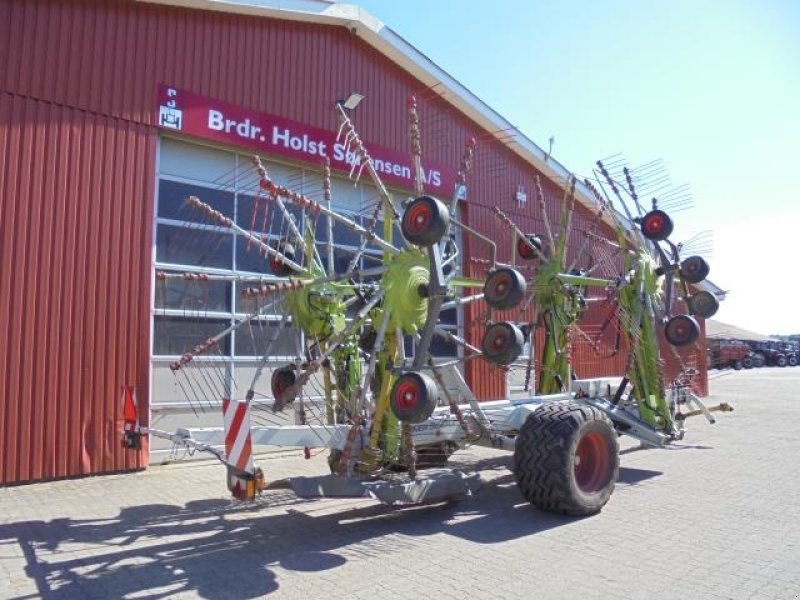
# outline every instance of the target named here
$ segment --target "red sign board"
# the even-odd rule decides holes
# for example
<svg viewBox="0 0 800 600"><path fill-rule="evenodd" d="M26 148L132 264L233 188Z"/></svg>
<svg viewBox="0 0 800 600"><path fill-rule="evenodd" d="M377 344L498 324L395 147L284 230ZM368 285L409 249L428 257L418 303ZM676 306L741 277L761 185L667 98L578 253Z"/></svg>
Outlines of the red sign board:
<svg viewBox="0 0 800 600"><path fill-rule="evenodd" d="M333 169L350 172L358 158L352 152L348 152L343 140L336 140L336 133L273 115L236 106L162 84L159 89L157 123L161 128L236 146L245 147L267 155L277 155L296 160L318 164L327 156ZM413 161L409 154L370 144L365 141L365 145L382 180L406 189L413 189L414 177ZM425 177L425 188L427 192L448 197L454 194L456 171L427 163L423 168Z"/></svg>

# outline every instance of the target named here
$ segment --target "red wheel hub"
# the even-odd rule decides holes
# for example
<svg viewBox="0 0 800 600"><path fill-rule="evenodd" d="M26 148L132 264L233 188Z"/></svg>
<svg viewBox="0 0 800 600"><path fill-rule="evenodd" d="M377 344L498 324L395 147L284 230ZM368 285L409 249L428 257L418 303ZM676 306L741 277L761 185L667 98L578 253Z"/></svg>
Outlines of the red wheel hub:
<svg viewBox="0 0 800 600"><path fill-rule="evenodd" d="M419 400L419 391L415 381L402 381L397 387L395 391L395 400L398 407L410 411L415 408Z"/></svg>
<svg viewBox="0 0 800 600"><path fill-rule="evenodd" d="M535 253L526 240L520 239L517 243L517 250L519 255L524 259L531 259L535 257Z"/></svg>
<svg viewBox="0 0 800 600"><path fill-rule="evenodd" d="M492 289L493 295L499 298L503 297L508 291L512 282L511 276L506 272L502 272L492 278Z"/></svg>
<svg viewBox="0 0 800 600"><path fill-rule="evenodd" d="M588 493L597 492L607 484L611 468L611 463L608 440L601 433L591 432L583 436L579 442L575 453L574 474L576 482L581 491Z"/></svg>
<svg viewBox="0 0 800 600"><path fill-rule="evenodd" d="M426 202L418 202L408 210L404 217L406 229L409 233L416 235L424 233L428 228L433 216L431 208Z"/></svg>
<svg viewBox="0 0 800 600"><path fill-rule="evenodd" d="M487 341L486 346L499 353L503 351L509 345L510 337L506 331L500 328L497 328L491 332Z"/></svg>
<svg viewBox="0 0 800 600"><path fill-rule="evenodd" d="M685 324L681 322L675 322L671 328L670 333L671 337L676 340L682 341L688 339L690 334L690 328Z"/></svg>
<svg viewBox="0 0 800 600"><path fill-rule="evenodd" d="M646 233L653 236L658 236L664 229L666 224L666 220L661 214L655 214L647 218L644 223L643 227Z"/></svg>

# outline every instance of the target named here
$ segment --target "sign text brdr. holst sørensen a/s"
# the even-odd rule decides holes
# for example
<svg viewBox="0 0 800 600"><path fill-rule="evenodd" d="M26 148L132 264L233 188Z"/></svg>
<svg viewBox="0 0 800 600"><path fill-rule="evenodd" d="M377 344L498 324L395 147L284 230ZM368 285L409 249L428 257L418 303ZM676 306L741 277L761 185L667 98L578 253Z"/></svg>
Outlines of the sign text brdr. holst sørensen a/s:
<svg viewBox="0 0 800 600"><path fill-rule="evenodd" d="M345 144L336 141L336 133L276 116L235 106L162 84L159 88L158 125L163 128L232 145L248 147L262 153L273 154L318 165L324 157L330 158L332 168L348 172L358 159L353 152L347 152ZM413 189L413 173L411 154L366 143L375 168L384 180L407 189ZM456 177L455 170L431 165L426 161L424 171L426 192L448 196L453 193Z"/></svg>

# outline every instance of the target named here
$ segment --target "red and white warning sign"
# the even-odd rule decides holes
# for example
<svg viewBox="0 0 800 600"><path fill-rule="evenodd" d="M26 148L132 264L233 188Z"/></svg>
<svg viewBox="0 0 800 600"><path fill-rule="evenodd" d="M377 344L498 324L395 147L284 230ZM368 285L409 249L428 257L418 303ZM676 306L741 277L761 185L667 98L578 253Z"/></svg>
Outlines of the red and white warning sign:
<svg viewBox="0 0 800 600"><path fill-rule="evenodd" d="M254 469L252 442L249 413L249 403L245 401L239 401L227 399L222 400L225 436L225 447L228 464L243 472L252 474Z"/></svg>

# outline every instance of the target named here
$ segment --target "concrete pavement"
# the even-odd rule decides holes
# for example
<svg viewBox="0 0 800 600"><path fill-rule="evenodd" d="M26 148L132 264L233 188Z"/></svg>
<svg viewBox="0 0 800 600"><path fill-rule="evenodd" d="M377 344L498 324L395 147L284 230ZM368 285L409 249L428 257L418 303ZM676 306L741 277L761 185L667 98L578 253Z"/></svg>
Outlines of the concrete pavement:
<svg viewBox="0 0 800 600"><path fill-rule="evenodd" d="M0 489L0 598L294 598L298 599L369 598L540 598L793 600L800 597L800 399L800 368L769 369L713 374L711 402L729 401L737 410L720 416L713 427L700 418L692 419L686 440L670 449L638 451L632 443L624 444L619 483L609 503L599 515L578 520L540 512L523 501L508 470L509 454L474 448L456 454L454 463L478 465L486 484L475 496L447 504L393 510L367 500L299 500L286 490L271 491L255 505L244 507L228 501L222 466L210 463L155 467L141 473L46 483ZM269 480L293 474L323 474L326 470L324 453L306 462L294 453L262 461Z"/></svg>

